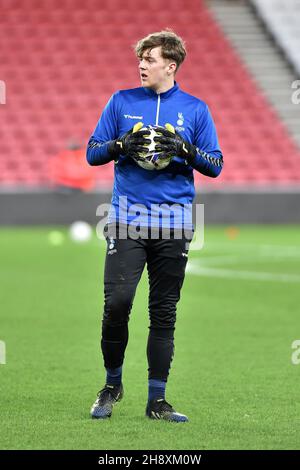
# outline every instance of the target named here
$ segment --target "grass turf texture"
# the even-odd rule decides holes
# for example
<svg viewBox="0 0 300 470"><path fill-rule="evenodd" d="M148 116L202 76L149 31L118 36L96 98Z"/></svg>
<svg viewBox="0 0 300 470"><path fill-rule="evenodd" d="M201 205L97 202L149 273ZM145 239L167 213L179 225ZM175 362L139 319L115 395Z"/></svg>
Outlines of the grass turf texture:
<svg viewBox="0 0 300 470"><path fill-rule="evenodd" d="M97 391L104 385L104 372L99 351L99 336L103 297L103 267L105 243L95 239L84 245L75 244L68 239L64 228L65 240L56 246L49 243L49 228L0 230L1 259L0 264L0 340L6 341L7 363L0 366L0 449L228 449L299 449L299 388L300 366L291 364L292 342L300 337L299 300L300 280L300 226L243 226L236 229L225 227L206 227L204 250L190 252L190 269L187 273L178 310L175 356L167 389L167 398L179 412L187 413L190 423L180 424L148 420L144 415L147 396L147 378L146 345L148 328L146 271L139 285L131 314L129 342L124 369L125 396L122 402L116 405L112 419L104 421L90 420L89 410ZM265 278L266 273L273 274L276 278ZM241 271L252 274L242 278ZM256 273L265 273L262 280ZM282 280L282 273L291 276Z"/></svg>

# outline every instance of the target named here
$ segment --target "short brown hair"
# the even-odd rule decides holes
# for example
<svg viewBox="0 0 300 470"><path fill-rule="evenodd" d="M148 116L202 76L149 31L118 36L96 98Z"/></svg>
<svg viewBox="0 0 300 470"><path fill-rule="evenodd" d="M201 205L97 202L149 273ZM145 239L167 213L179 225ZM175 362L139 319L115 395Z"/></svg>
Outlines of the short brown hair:
<svg viewBox="0 0 300 470"><path fill-rule="evenodd" d="M161 53L163 58L172 60L177 63L176 73L179 67L183 62L186 56L186 51L185 44L181 37L175 34L171 29L168 28L159 32L152 33L138 41L134 47L137 58L141 58L143 54L146 50L161 46Z"/></svg>

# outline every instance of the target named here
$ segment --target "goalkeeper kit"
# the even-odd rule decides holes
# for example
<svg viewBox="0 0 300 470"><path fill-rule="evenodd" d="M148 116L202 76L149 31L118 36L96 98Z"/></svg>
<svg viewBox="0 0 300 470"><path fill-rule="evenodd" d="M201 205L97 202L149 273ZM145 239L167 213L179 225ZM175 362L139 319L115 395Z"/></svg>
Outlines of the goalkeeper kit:
<svg viewBox="0 0 300 470"><path fill-rule="evenodd" d="M209 108L205 102L181 90L177 82L167 91L159 94L150 88L142 87L118 91L113 94L106 106L89 141L87 151L87 159L90 165L102 165L113 160L115 164L115 171L112 201L113 210L109 216L109 222L131 223L135 215L120 210L119 197L126 197L127 205L140 204L150 210L153 204L183 205L192 203L195 195L193 172L195 170L207 176L217 177L223 168L223 158L219 145L215 127ZM167 167L159 171L148 171L138 166L131 156L136 151L141 149L143 138L148 138L139 130L141 126L153 125L161 126L160 136L157 141L157 150L163 152L168 156L172 155L172 160ZM141 225L149 226L148 216L146 212L138 219ZM176 216L170 225L176 227ZM134 125L138 132L133 133Z"/></svg>

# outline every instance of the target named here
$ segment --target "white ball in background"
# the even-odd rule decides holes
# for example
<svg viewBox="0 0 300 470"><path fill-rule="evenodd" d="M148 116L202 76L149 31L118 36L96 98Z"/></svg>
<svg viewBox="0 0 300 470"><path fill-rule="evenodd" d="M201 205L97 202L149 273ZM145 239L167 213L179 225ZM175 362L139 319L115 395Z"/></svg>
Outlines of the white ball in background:
<svg viewBox="0 0 300 470"><path fill-rule="evenodd" d="M92 237L92 228L87 222L81 221L77 221L73 223L72 223L69 230L70 237L74 242L81 243L85 243L89 241Z"/></svg>

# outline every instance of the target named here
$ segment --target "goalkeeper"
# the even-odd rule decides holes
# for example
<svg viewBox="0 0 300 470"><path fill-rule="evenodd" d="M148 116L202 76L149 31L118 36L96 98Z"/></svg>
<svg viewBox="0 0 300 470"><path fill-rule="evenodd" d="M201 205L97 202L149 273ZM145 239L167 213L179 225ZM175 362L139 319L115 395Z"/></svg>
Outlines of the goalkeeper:
<svg viewBox="0 0 300 470"><path fill-rule="evenodd" d="M128 338L128 321L137 286L146 264L149 278L149 314L150 322L147 348L148 370L148 400L146 406L146 416L152 419L162 419L175 422L187 422L187 416L176 411L166 399L166 386L174 353L174 335L176 319L176 309L184 279L189 244L193 234L192 220L185 221L181 238L174 237L176 230L182 226L182 206L192 205L195 193L193 178L193 170L213 178L219 175L223 166L223 158L219 146L214 123L207 105L201 100L181 90L175 79L175 74L186 57L184 41L169 29L146 36L136 44L135 51L138 58L141 87L115 92L105 107L87 147L87 160L90 165L97 166L113 161L115 175L111 207L104 232L107 240L107 248L104 275L104 310L102 324L101 346L106 374L106 381L91 409L91 417L99 419L111 417L113 405L123 398L122 370ZM150 124L160 126L160 133L155 138L157 151L162 151L165 158L171 158L169 165L161 170L146 171L136 163L149 142L149 131L140 129ZM141 231L139 237L131 237L128 230L127 237L120 237L120 229L138 226ZM158 229L155 237L149 236L150 227ZM159 207L159 214L153 213L153 204ZM167 239L163 234L167 227L170 235ZM139 213L131 209L137 204L139 204ZM129 210L124 209L123 204L125 199Z"/></svg>

